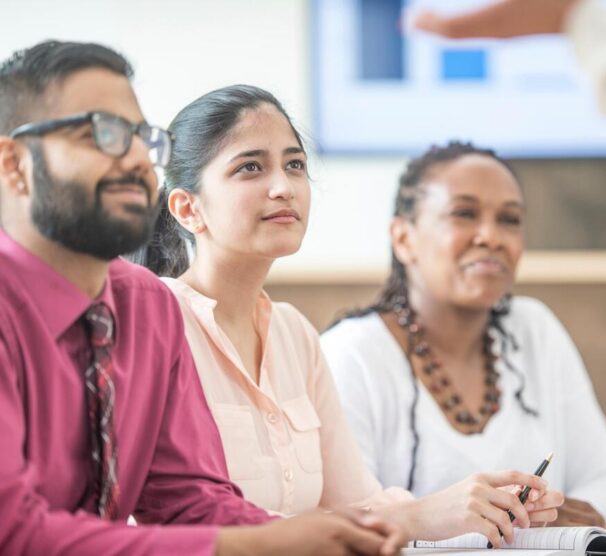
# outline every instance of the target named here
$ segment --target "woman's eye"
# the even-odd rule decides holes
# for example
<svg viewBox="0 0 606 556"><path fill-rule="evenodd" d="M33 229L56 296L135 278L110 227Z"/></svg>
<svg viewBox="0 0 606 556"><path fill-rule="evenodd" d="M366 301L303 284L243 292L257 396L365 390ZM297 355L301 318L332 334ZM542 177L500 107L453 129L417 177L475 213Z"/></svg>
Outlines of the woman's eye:
<svg viewBox="0 0 606 556"><path fill-rule="evenodd" d="M517 226L521 225L522 220L520 216L511 214L509 215L502 215L500 218L501 222L508 225Z"/></svg>
<svg viewBox="0 0 606 556"><path fill-rule="evenodd" d="M304 171L306 167L305 161L297 159L298 160L293 160L288 162L287 167L288 169Z"/></svg>
<svg viewBox="0 0 606 556"><path fill-rule="evenodd" d="M256 162L248 162L240 167L237 172L253 172L260 171L261 169L260 165Z"/></svg>
<svg viewBox="0 0 606 556"><path fill-rule="evenodd" d="M469 209L457 209L452 212L452 215L457 218L470 219L471 219L475 218L476 214L475 210Z"/></svg>

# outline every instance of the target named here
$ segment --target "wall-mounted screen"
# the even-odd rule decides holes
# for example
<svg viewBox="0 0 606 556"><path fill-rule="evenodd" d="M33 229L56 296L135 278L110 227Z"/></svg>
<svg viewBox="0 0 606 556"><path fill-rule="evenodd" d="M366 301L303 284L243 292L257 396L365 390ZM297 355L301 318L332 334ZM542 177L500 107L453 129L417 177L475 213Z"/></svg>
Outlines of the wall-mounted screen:
<svg viewBox="0 0 606 556"><path fill-rule="evenodd" d="M562 37L548 36L502 41L448 41L422 33L401 32L402 14L425 7L458 13L482 4L487 0L312 0L312 32L315 127L314 135L321 152L332 154L417 154L433 143L441 143L452 138L466 139L495 148L503 155L515 157L606 156L606 119L599 113L591 84L578 68L570 44Z"/></svg>

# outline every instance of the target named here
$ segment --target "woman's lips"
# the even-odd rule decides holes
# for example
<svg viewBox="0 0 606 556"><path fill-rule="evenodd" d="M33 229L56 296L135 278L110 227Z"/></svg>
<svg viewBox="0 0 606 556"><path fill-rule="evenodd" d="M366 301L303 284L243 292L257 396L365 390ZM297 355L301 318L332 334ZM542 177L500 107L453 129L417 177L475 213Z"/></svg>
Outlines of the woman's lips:
<svg viewBox="0 0 606 556"><path fill-rule="evenodd" d="M494 275L499 274L507 274L508 270L507 266L501 262L495 259L480 259L464 265L465 270L473 273Z"/></svg>
<svg viewBox="0 0 606 556"><path fill-rule="evenodd" d="M263 220L278 223L293 223L298 221L295 217L291 216L275 216L277 217L272 217L266 218Z"/></svg>
<svg viewBox="0 0 606 556"><path fill-rule="evenodd" d="M276 223L280 223L287 224L296 222L300 220L300 217L297 211L290 209L283 209L272 213L262 218L262 220L271 222Z"/></svg>

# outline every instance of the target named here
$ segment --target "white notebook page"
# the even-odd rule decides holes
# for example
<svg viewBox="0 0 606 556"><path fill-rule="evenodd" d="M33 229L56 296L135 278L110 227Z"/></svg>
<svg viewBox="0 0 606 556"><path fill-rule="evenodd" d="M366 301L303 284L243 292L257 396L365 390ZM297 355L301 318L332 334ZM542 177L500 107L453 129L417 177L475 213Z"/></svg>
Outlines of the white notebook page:
<svg viewBox="0 0 606 556"><path fill-rule="evenodd" d="M588 527L577 527L551 528L514 529L514 542L510 544L502 542L501 548L533 549L568 550L583 550L595 529ZM440 541L415 541L412 546L419 548L487 548L488 539L484 536L474 533Z"/></svg>

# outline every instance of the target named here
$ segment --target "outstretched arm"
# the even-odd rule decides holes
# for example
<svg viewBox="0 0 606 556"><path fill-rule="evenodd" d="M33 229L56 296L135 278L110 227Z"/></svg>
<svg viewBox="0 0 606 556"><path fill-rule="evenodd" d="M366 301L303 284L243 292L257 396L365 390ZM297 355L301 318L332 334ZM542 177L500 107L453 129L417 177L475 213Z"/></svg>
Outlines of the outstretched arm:
<svg viewBox="0 0 606 556"><path fill-rule="evenodd" d="M566 18L573 7L580 0L502 0L477 10L454 16L443 16L433 11L422 11L414 21L414 27L449 38L506 38L530 35L563 33L565 26Z"/></svg>
<svg viewBox="0 0 606 556"><path fill-rule="evenodd" d="M602 112L606 115L606 11L600 3L594 0L502 0L477 10L454 16L444 16L432 11L424 11L418 14L413 23L415 28L452 39L473 38L506 38L545 34L566 33L570 39L579 64L591 78L595 85L597 98Z"/></svg>

